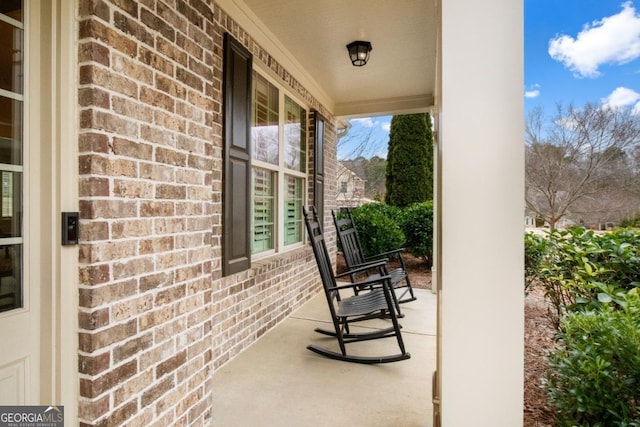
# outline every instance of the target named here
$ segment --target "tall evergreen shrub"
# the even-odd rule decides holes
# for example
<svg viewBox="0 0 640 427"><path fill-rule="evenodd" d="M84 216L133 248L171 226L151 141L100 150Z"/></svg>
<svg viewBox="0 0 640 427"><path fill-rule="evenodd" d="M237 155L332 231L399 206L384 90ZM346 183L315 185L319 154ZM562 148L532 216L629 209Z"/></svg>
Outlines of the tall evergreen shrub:
<svg viewBox="0 0 640 427"><path fill-rule="evenodd" d="M386 181L386 202L394 206L405 207L412 203L428 201L433 199L433 137L430 116L424 113L408 115L394 116L391 122L387 160Z"/></svg>

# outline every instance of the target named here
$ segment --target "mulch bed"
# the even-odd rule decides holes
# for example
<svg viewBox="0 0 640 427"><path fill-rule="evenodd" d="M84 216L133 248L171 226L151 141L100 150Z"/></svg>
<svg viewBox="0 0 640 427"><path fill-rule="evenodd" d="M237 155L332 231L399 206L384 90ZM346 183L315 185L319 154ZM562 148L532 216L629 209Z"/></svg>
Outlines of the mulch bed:
<svg viewBox="0 0 640 427"><path fill-rule="evenodd" d="M546 390L542 388L542 380L546 375L547 364L545 357L554 345L554 329L549 324L547 318L547 308L548 304L540 290L535 289L525 297L525 332L524 389L524 427L553 427L555 418L553 409L548 405ZM409 254L405 254L405 259L413 287L420 289L431 289L431 273L426 267L423 260L414 257ZM345 264L342 256L338 253L337 260L337 273L345 271ZM394 266L393 260L389 265Z"/></svg>
<svg viewBox="0 0 640 427"><path fill-rule="evenodd" d="M525 343L524 380L524 427L550 427L554 425L554 412L547 402L547 391L541 387L541 380L546 377L547 364L545 358L554 347L555 330L549 323L547 315L548 303L539 289L535 289L525 297Z"/></svg>

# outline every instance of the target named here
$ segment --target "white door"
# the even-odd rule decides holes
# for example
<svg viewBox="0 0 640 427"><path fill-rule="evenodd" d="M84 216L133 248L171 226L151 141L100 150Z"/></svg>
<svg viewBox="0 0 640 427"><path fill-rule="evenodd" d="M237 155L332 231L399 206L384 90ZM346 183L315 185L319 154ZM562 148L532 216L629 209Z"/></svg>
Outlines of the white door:
<svg viewBox="0 0 640 427"><path fill-rule="evenodd" d="M40 365L41 317L40 288L36 275L28 272L38 265L32 254L37 252L32 236L35 228L29 201L35 195L33 183L37 182L38 166L31 161L33 149L39 142L31 140L28 123L31 115L28 110L29 103L37 102L38 97L29 90L29 65L25 48L28 44L29 21L26 17L23 0L1 0L0 5L0 405L40 404ZM31 174L36 169L36 175Z"/></svg>

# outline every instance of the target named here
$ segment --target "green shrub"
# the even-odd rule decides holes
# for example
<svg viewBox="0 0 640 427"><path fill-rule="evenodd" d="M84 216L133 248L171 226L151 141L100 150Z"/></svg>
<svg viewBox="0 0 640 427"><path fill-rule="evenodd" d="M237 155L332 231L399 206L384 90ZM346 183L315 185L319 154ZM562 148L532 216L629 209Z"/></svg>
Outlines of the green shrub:
<svg viewBox="0 0 640 427"><path fill-rule="evenodd" d="M640 232L629 229L617 229L611 232L596 235L594 239L596 244L603 250L598 255L594 257L594 262L600 265L604 268L606 273L604 281L608 283L619 283L623 284L627 283L640 282Z"/></svg>
<svg viewBox="0 0 640 427"><path fill-rule="evenodd" d="M546 296L553 306L548 316L556 329L564 313L568 311L596 309L609 302L619 303L628 290L640 286L640 233L629 230L620 230L599 234L579 228L566 230L553 230L548 237L548 247L539 260L537 275L533 272L531 276L542 285Z"/></svg>
<svg viewBox="0 0 640 427"><path fill-rule="evenodd" d="M353 217L358 233L361 245L365 256L371 256L398 248L403 246L416 257L424 259L427 267L431 267L433 247L433 203L431 201L412 204L402 208L383 203L368 203L352 210Z"/></svg>
<svg viewBox="0 0 640 427"><path fill-rule="evenodd" d="M558 346L549 358L549 369L545 386L549 395L550 403L557 409L557 421L559 426L640 426L640 300L638 288L626 293L621 309L614 310L611 304L605 304L600 309L569 313L562 319Z"/></svg>
<svg viewBox="0 0 640 427"><path fill-rule="evenodd" d="M525 270L525 292L528 292L537 281L539 276L541 266L551 247L551 244L546 236L541 235L530 232L525 234L525 260L524 264Z"/></svg>
<svg viewBox="0 0 640 427"><path fill-rule="evenodd" d="M365 257L374 255L402 247L405 237L400 227L398 220L400 213L399 209L393 206L381 203L369 203L353 209L352 213L362 248L363 254Z"/></svg>
<svg viewBox="0 0 640 427"><path fill-rule="evenodd" d="M433 244L433 203L429 200L428 202L414 203L403 209L401 224L405 237L405 246L408 251L416 257L424 259L428 269L432 266Z"/></svg>

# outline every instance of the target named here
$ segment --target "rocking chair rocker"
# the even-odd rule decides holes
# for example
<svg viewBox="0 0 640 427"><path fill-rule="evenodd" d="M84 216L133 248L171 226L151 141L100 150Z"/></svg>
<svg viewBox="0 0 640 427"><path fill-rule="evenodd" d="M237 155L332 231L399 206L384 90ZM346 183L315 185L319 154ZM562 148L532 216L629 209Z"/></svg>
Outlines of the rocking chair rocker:
<svg viewBox="0 0 640 427"><path fill-rule="evenodd" d="M337 284L336 278L359 273L358 268L336 276L333 271L320 224L319 225L316 208L312 207L312 219L303 206L305 223L317 264L334 327L334 331L317 328L316 332L337 338L340 349L340 353L313 345L306 346L309 350L332 359L367 364L388 363L408 359L410 355L405 349L392 297L393 289L390 276L386 275L385 261L380 261L379 266L381 273L374 278L369 278L365 281L353 283L348 282ZM390 337L395 337L400 350L398 354L374 357L349 355L346 349L346 344ZM365 321L371 319L390 319L392 323L391 327L374 330L370 332L354 333L350 332L350 325L355 322ZM371 288L366 291L361 291L356 295L343 298L339 293L344 290L348 290L352 292L363 287ZM366 265L367 270L373 265Z"/></svg>

